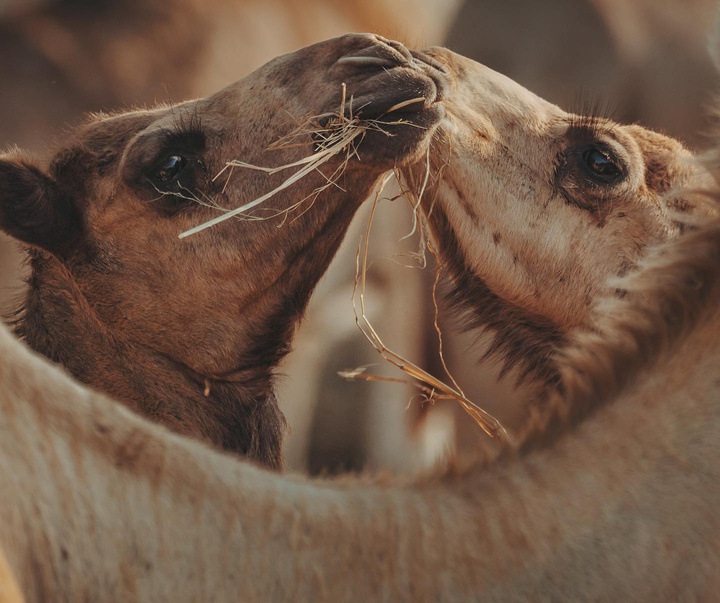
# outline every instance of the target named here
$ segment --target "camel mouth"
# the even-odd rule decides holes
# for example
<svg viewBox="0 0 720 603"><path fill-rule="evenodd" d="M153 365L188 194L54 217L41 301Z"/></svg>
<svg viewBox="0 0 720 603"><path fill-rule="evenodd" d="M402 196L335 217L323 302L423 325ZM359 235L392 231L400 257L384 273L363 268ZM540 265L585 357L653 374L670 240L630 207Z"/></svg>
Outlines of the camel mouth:
<svg viewBox="0 0 720 603"><path fill-rule="evenodd" d="M447 96L448 80L448 72L444 65L422 52L418 51L411 51L412 58L408 65L412 74L422 88L423 95L401 101L376 118L379 122L390 122L405 117L417 123L419 114L424 114L424 120L416 125L427 125L428 117L431 121L440 119L445 115L443 102Z"/></svg>
<svg viewBox="0 0 720 603"><path fill-rule="evenodd" d="M438 93L438 87L433 79L426 77L420 77L411 91L399 91L396 95L380 98L357 108L356 116L360 122L371 122L375 124L398 125L405 123L416 126L427 126L444 113L444 107Z"/></svg>
<svg viewBox="0 0 720 603"><path fill-rule="evenodd" d="M438 98L437 94L425 94L424 96L400 102L390 109L375 116L369 113L359 112L360 121L371 121L377 126L393 126L393 131L400 126L408 126L412 128L427 129L440 122L446 115L445 106L442 100Z"/></svg>
<svg viewBox="0 0 720 603"><path fill-rule="evenodd" d="M362 110L358 115L361 121L371 121L382 127L388 126L388 131L396 132L403 130L403 136L415 139L419 132L431 132L446 116L445 100L447 96L449 74L445 66L430 56L421 51L408 51L411 56L406 64L402 66L403 74L401 88L395 92L395 102L388 106L389 97L384 103L380 103Z"/></svg>
<svg viewBox="0 0 720 603"><path fill-rule="evenodd" d="M443 64L422 52L410 51L400 43L381 39L379 43L342 57L335 63L335 67L343 71L345 77L361 77L360 81L354 90L350 89L347 104L343 103L344 117L377 124L393 125L430 126L444 114L441 104L445 96L449 74Z"/></svg>

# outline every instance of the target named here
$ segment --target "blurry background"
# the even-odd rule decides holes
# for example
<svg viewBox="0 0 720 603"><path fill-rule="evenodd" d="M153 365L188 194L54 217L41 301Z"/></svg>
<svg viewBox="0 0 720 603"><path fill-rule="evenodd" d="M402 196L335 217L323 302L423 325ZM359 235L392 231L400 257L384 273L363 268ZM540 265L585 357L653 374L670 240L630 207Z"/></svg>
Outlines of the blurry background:
<svg viewBox="0 0 720 603"><path fill-rule="evenodd" d="M680 138L696 149L703 147L704 110L718 84L707 51L708 36L715 24L716 0L466 0L366 0L357 3L335 0L0 0L0 149L16 145L44 156L84 112L176 101L212 93L279 54L348 31L374 31L416 47L443 44L508 75L541 96L569 110L600 113L621 121L633 121ZM360 214L329 274L320 284L280 380L280 400L292 429L286 448L288 468L312 473L385 467L400 470L423 468L452 448L469 449L485 436L449 403L425 407L408 387L385 383L346 383L336 372L380 361L355 328L350 301L357 244L367 216ZM402 203L384 203L374 225L373 262L368 295L370 318L390 348L431 370L438 372L437 345L432 326L431 272L401 267L408 259L395 255L413 245L397 241L410 230L410 216ZM523 419L521 406L513 403L513 375L498 383L494 366L478 366L483 340L451 332L452 321L445 323L446 357L468 396L511 425ZM22 290L21 254L13 242L0 239L0 303L7 311ZM369 371L399 377L390 367L377 365Z"/></svg>

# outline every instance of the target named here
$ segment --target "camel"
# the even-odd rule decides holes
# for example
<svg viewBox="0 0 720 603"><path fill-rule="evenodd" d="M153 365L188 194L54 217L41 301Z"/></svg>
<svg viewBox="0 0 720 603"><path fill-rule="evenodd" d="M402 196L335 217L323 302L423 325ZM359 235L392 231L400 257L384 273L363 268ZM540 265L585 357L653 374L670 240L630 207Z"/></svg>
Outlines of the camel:
<svg viewBox="0 0 720 603"><path fill-rule="evenodd" d="M671 0L660 5L651 1L618 2L614 0L558 0L550 4L518 0L511 3L464 2L442 45L504 74L539 96L572 112L598 114L623 123L637 123L682 141L696 152L712 143L706 134L706 108L711 105L719 76L708 52L708 42L714 28L717 3L713 0ZM519 428L526 419L525 402L533 393L527 381L518 383L513 371L502 375L499 364L487 361L478 368L475 356L466 354L469 347L489 344L490 337L472 332L446 330L444 351L447 361L453 365L453 374L469 399L481 401L508 428ZM456 422L456 448L461 451L474 449L477 439L474 427L461 420ZM568 48L593 48L591 53L571 53Z"/></svg>
<svg viewBox="0 0 720 603"><path fill-rule="evenodd" d="M278 469L282 465L281 449L284 421L274 396L273 371L290 348L290 340L313 289L338 248L355 211L387 170L422 156L442 110L437 98L441 73L411 56L404 47L371 35L352 35L311 46L284 56L210 97L169 107L95 117L56 153L46 171L18 152L0 159L0 229L29 246L32 268L27 297L15 320L16 333L32 348L65 367L73 376L181 433L189 434ZM277 219L232 220L180 240L178 234L217 215L218 209L238 207L282 183L287 174L223 168L230 159L270 167L290 164L308 155L323 140L305 133L278 149L268 148L297 127L305 117L339 112L344 97L348 112L354 101L356 128L374 121L345 158L336 157L272 199ZM385 118L382 114L400 102L421 99Z"/></svg>
<svg viewBox="0 0 720 603"><path fill-rule="evenodd" d="M0 89L0 146L16 145L33 153L47 154L49 142L60 138L88 112L111 111L207 96L282 53L350 31L370 31L424 45L440 43L456 6L456 0L372 0L358 4L335 0L269 0L261 2L186 0L108 0L84 4L71 0L0 0L0 69L4 84ZM360 214L346 236L338 259L312 297L295 339L300 353L291 352L281 365L276 394L282 412L294 428L285 435L283 449L284 465L290 469L308 469L310 448L327 443L326 431L312 427L314 417L333 417L332 409L345 408L349 428L343 444L358 451L359 463L371 452L376 463L382 465L425 458L417 429L404 426L408 415L402 411L409 392L398 385L381 392L336 381L335 371L348 368L333 350L340 349L363 362L364 343L356 339L353 320L328 328L327 314L336 306L344 307L351 292L355 245L365 222ZM16 243L0 232L0 307L5 314L13 307L27 271ZM409 348L420 345L422 305L411 310L401 304L386 303L373 320L384 333L395 328ZM397 274L377 263L375 293L397 301L410 287L420 289L423 275L415 270ZM395 251L394 242L405 234L406 207L396 203L384 210L397 215L376 225L378 255L388 255ZM374 433L372 447L364 442L362 426L374 407L386 435ZM328 393L327 380L335 387L346 388L341 394L342 403ZM376 443L381 437L398 451L393 456ZM328 453L314 454L313 458L325 468ZM398 442L398 434L407 429L407 443ZM342 451L333 451L331 459L343 455Z"/></svg>
<svg viewBox="0 0 720 603"><path fill-rule="evenodd" d="M605 298L598 288L589 319L550 290L562 284L563 272L538 282L545 315L573 328L553 367L513 355L513 346L499 345L497 350L547 384L526 438L500 446L495 456L417 479L369 477L323 480L279 475L167 430L81 385L0 329L0 514L0 545L26 600L219 600L606 601L713 600L718 588L720 501L718 367L720 220L711 194L677 193L662 205L648 202L664 184L704 185L710 174L683 161L682 147L635 127L591 130L604 141L601 154L564 151L590 122L566 114L478 64L435 48L425 60L444 63L450 81L443 95L446 112L433 142L441 170L427 193L426 208L445 262L460 249L493 265L480 251L500 253L492 235L469 247L470 234L480 231L471 214L487 204L524 232L534 193L541 193L553 168L562 172L551 192L569 190L566 196L541 196L540 208L584 231L587 245L596 244L597 278L614 278ZM513 149L521 149L520 181L500 203ZM524 244L558 264L558 247L535 232ZM492 274L508 276L503 303L520 311L518 292L516 274L509 268ZM442 237L440 213L449 225L463 219L463 239ZM607 179L601 184L571 160L586 157ZM659 154L643 155L638 140L666 141ZM635 244L619 277L614 263ZM613 188L611 208L598 203ZM569 193L592 192L586 204ZM579 261L573 276L582 279L585 265ZM664 215L669 206L679 210L670 220ZM615 220L626 211L625 230ZM647 163L649 157L662 157L666 163ZM622 168L622 179L609 164Z"/></svg>
<svg viewBox="0 0 720 603"><path fill-rule="evenodd" d="M440 51L430 53L457 77L448 102L448 116L431 154L433 174L423 197L425 211L451 285L447 298L462 313L464 328L490 332L492 339L484 358L500 360L502 374L513 371L532 401L543 397L546 387L563 388L559 358L578 332L592 329L608 296L628 294L611 280L634 270L647 248L677 236L684 228L683 216L702 211L691 195L677 195L678 190L711 185L711 178L679 141L635 125L624 126L600 117L570 115L499 74L457 54ZM406 170L410 189L417 190L427 172L425 164Z"/></svg>

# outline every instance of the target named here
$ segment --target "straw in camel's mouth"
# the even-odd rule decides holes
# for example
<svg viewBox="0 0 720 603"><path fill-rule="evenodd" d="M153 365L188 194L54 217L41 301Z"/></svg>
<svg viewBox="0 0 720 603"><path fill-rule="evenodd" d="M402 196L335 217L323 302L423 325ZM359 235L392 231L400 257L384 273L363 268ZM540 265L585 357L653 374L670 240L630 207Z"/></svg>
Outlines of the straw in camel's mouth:
<svg viewBox="0 0 720 603"><path fill-rule="evenodd" d="M363 105L352 105L352 99L346 110L364 120L380 122L394 122L407 115L417 119L417 114L426 111L433 113L435 109L440 107L447 87L448 72L443 64L424 52L405 50L405 58L400 62L395 58L361 55L341 57L336 63L373 70L374 67L379 71L399 68L403 69L403 76L396 80L401 88L413 80L417 82L416 94L412 94L409 90L405 90L407 99L393 101L392 96L387 94L387 89L380 89L378 97Z"/></svg>
<svg viewBox="0 0 720 603"><path fill-rule="evenodd" d="M226 165L213 179L217 179L228 171L236 168L257 170L272 174L289 170L295 171L279 186L260 197L235 209L225 211L220 215L180 234L180 239L189 236L233 217L240 217L313 172L319 167L335 157L341 157L340 165L324 185L282 212L286 215L333 184L340 177L351 158L357 155L357 147L368 132L376 132L392 136L386 128L396 126L425 128L424 121L432 122L438 119L437 112L443 110L441 104L435 103L427 110L427 98L422 96L397 102L383 111L379 111L377 106L362 115L352 107L352 98L347 98L346 89L343 83L341 103L338 111L309 117L292 132L270 146L271 150L307 144L305 139L309 134L316 142L313 153L293 163L272 168L254 165L238 160L227 161ZM418 114L424 110L427 114L426 119L418 119ZM403 113L415 116L412 120L403 118Z"/></svg>

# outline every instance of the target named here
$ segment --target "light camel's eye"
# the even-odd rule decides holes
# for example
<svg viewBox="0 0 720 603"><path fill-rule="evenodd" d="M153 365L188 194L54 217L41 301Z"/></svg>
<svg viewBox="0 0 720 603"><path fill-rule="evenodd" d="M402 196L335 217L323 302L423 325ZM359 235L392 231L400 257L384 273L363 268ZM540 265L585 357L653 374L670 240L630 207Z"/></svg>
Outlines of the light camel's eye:
<svg viewBox="0 0 720 603"><path fill-rule="evenodd" d="M166 157L159 163L149 175L150 179L159 184L168 184L174 182L181 173L187 164L187 160L182 156L173 154Z"/></svg>
<svg viewBox="0 0 720 603"><path fill-rule="evenodd" d="M618 161L609 152L597 147L591 147L582 152L582 166L593 181L602 184L613 184L619 181L624 177L624 173Z"/></svg>

